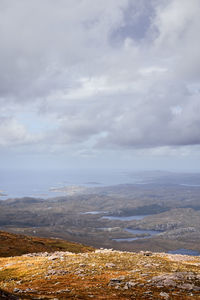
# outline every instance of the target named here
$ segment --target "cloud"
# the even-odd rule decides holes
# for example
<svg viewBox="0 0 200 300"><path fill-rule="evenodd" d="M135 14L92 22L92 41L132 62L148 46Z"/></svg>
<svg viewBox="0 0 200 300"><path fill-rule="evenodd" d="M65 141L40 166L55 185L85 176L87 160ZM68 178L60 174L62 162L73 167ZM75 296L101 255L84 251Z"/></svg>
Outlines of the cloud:
<svg viewBox="0 0 200 300"><path fill-rule="evenodd" d="M198 38L200 23L200 4L198 0L172 0L168 1L150 0L146 6L146 1L111 0L107 1L80 0L58 1L48 0L40 1L36 0L32 1L20 0L15 3L10 0L0 2L0 37L1 41L0 64L0 115L1 121L0 130L1 146L28 144L32 146L37 144L44 149L50 149L53 141L54 148L79 147L81 151L84 144L86 153L92 149L127 149L172 147L199 145L200 107L199 99L200 89L199 79L200 71L200 42ZM30 130L39 119L50 120L43 123L40 135ZM22 117L26 112L32 115L28 124Z"/></svg>
<svg viewBox="0 0 200 300"><path fill-rule="evenodd" d="M1 116L0 121L0 147L4 147L4 148L13 146L20 145L20 146L36 142L38 138L31 136L27 131L25 127L16 120L12 118L2 118Z"/></svg>

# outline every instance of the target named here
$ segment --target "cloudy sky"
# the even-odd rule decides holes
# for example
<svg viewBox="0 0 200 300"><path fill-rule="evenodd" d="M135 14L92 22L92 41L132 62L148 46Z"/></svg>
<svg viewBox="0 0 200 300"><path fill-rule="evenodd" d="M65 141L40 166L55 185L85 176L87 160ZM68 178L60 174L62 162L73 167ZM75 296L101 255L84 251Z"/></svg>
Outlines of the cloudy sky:
<svg viewBox="0 0 200 300"><path fill-rule="evenodd" d="M200 170L200 41L199 37L200 27L200 0L194 0L41 0L0 0L0 164L2 168L42 168L91 167L95 168L106 167L141 169L163 169Z"/></svg>

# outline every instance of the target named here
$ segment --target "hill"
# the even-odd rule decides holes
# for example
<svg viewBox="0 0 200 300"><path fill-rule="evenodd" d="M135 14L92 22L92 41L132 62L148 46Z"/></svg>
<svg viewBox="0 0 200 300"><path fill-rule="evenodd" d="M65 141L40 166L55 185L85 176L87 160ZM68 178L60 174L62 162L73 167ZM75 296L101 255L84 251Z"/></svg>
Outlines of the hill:
<svg viewBox="0 0 200 300"><path fill-rule="evenodd" d="M107 299L111 300L124 299L152 299L156 300L161 299L167 300L176 299L186 300L193 299L200 299L200 257L196 257L158 253L145 252L135 253L101 249L94 252L82 253L61 252L47 253L34 253L16 257L0 258L0 289L4 290L8 293L12 293L16 298L5 298L8 299L52 299L56 300L67 299Z"/></svg>
<svg viewBox="0 0 200 300"><path fill-rule="evenodd" d="M69 251L74 253L85 252L93 251L92 247L81 245L83 244L69 242L61 239L51 238L42 238L22 235L9 233L8 232L0 231L0 257L4 257L17 256L28 253L46 252L61 251Z"/></svg>
<svg viewBox="0 0 200 300"><path fill-rule="evenodd" d="M89 188L87 192L75 193L67 193L61 197L45 199L33 198L28 197L17 199L8 199L0 202L0 230L7 231L18 234L49 238L53 237L89 245L96 247L112 248L116 250L138 251L143 250L148 250L156 252L161 252L174 251L182 248L200 252L200 207L199 202L200 186L194 184L199 181L193 180L184 181L181 176L179 179L180 184L155 184L146 182L146 184L124 184L112 186ZM155 234L148 233L147 231L154 231ZM192 186L186 184L192 182ZM142 231L146 231L146 237Z"/></svg>

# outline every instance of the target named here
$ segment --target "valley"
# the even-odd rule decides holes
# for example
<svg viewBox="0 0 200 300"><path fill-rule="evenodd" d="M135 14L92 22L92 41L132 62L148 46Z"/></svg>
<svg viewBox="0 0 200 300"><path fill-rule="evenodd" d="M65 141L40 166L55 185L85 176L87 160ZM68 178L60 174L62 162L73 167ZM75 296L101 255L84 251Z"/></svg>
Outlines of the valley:
<svg viewBox="0 0 200 300"><path fill-rule="evenodd" d="M174 251L180 249L187 249L199 252L200 248L200 207L199 202L200 186L189 186L174 184L154 184L150 183L141 185L135 184L127 184L104 187L93 187L82 194L66 194L65 196L46 199L34 198L29 197L9 199L0 202L0 229L15 233L26 234L34 236L52 237L65 239L70 241L83 243L95 247L106 247L121 250L133 251L148 250L162 252Z"/></svg>

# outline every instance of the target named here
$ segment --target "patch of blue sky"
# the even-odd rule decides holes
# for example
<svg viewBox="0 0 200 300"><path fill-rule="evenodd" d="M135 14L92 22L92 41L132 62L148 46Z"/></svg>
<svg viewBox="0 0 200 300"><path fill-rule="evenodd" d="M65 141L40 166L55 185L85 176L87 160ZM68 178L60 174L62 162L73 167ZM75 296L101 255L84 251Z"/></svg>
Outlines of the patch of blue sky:
<svg viewBox="0 0 200 300"><path fill-rule="evenodd" d="M58 127L58 125L55 120L44 117L44 115L39 115L33 112L22 112L24 113L19 113L17 116L17 120L26 127L26 128L29 132L37 134L38 133L45 132L51 130L57 129Z"/></svg>
<svg viewBox="0 0 200 300"><path fill-rule="evenodd" d="M139 1L141 2L137 3L130 2L128 6L124 11L124 16L122 25L116 29L117 30L112 33L111 40L114 42L118 42L127 38L130 38L136 41L139 41L145 37L149 30L151 26L152 17L155 13L151 1L147 2L143 0Z"/></svg>

